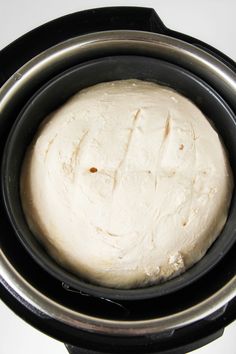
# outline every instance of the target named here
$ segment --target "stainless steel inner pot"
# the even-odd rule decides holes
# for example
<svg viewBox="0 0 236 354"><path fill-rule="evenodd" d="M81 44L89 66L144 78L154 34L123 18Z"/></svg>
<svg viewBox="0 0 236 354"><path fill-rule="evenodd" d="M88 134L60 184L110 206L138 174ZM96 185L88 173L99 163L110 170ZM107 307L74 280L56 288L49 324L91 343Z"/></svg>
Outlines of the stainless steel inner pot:
<svg viewBox="0 0 236 354"><path fill-rule="evenodd" d="M137 31L121 31L100 32L77 37L57 45L40 54L22 67L7 81L0 91L0 112L3 116L2 125L4 120L11 119L11 105L20 103L29 93L35 92L39 85L43 84L46 80L71 66L90 59L115 54L130 54L141 55L159 58L170 62L189 70L215 88L234 111L236 110L235 94L236 90L236 74L224 63L205 51L180 40L163 35ZM103 334L133 336L144 334L159 333L175 329L197 321L213 313L223 307L236 296L236 275L219 290L203 301L185 310L165 316L149 320L137 321L113 321L86 315L68 308L39 292L15 270L1 250L0 255L0 270L3 277L12 289L16 291L19 295L33 307L51 317L72 327Z"/></svg>

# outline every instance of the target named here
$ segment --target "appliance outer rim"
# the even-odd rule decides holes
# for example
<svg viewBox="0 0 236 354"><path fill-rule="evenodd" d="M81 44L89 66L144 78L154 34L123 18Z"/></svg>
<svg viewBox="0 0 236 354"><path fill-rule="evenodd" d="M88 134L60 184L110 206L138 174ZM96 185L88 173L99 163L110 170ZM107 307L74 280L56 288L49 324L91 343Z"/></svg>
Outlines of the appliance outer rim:
<svg viewBox="0 0 236 354"><path fill-rule="evenodd" d="M207 317L227 306L228 303L236 297L236 278L235 276L222 288L214 294L205 300L190 308L172 315L149 320L133 321L117 321L98 318L86 315L67 308L42 294L30 284L15 270L0 249L0 281L5 288L5 281L9 287L29 305L39 313L46 317L52 318L69 326L86 331L107 335L118 336L133 336L157 334L172 331L191 324Z"/></svg>

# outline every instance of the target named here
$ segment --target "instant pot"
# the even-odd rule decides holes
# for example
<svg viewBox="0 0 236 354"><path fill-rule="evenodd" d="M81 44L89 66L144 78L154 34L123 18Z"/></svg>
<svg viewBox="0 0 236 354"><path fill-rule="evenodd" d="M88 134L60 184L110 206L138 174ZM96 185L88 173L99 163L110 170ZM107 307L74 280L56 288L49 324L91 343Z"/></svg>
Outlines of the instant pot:
<svg viewBox="0 0 236 354"><path fill-rule="evenodd" d="M232 60L214 48L198 40L166 28L153 9L133 7L110 7L79 12L57 19L38 28L18 39L0 52L0 143L2 166L2 182L0 204L1 227L0 249L0 297L15 313L43 332L65 343L69 353L183 353L199 348L222 335L225 327L236 319L236 264L235 260L236 244L236 197L234 191L228 219L222 234L203 259L201 264L175 279L170 291L161 291L162 287L153 287L147 297L143 292L119 293L105 292L78 286L61 273L50 271L50 263L39 263L35 249L27 247L19 236L18 230L9 212L4 184L8 178L9 186L16 178L17 152L32 133L31 128L25 130L24 140L18 137L17 145L13 140L11 162L14 168L9 170L6 159L4 147L22 113L31 107L34 99L46 92L47 97L51 97L48 83L57 82L62 78L70 76L64 91L73 85L73 76L82 67L87 67L83 86L88 86L96 81L109 80L109 73L118 78L127 78L127 64L132 56L135 63L128 71L133 78L151 79L157 74L158 81L181 90L202 109L217 116L214 123L226 146L233 172L236 172L236 65ZM52 109L51 100L43 101L38 100L37 111L43 110L41 102L50 102L48 109ZM185 74L190 80L187 92L182 80ZM201 267L207 259L212 260L211 265L201 272ZM155 71L152 62L159 63ZM100 63L95 68L90 63Z"/></svg>

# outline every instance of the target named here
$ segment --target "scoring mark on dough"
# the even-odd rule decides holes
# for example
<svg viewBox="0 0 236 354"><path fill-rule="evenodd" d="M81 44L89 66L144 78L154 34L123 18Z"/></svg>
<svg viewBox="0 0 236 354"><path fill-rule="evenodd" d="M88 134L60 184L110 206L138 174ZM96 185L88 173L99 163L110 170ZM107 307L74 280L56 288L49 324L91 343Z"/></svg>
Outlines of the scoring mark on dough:
<svg viewBox="0 0 236 354"><path fill-rule="evenodd" d="M141 111L140 107L135 113L133 117L132 126L129 133L127 142L123 157L122 158L114 174L113 191L113 193L117 186L117 178L118 170L119 172L122 168L126 160L131 144L131 143L134 133L137 123L139 117L141 112Z"/></svg>
<svg viewBox="0 0 236 354"><path fill-rule="evenodd" d="M62 168L65 174L67 174L69 178L70 177L72 181L74 181L76 173L76 167L79 161L79 155L83 145L85 141L86 136L88 135L88 131L86 131L82 136L78 144L75 144L70 158L69 161L70 162L65 162L62 164Z"/></svg>
<svg viewBox="0 0 236 354"><path fill-rule="evenodd" d="M44 157L44 163L46 161L49 151L56 138L58 134L55 134L55 135L49 142L46 149Z"/></svg>

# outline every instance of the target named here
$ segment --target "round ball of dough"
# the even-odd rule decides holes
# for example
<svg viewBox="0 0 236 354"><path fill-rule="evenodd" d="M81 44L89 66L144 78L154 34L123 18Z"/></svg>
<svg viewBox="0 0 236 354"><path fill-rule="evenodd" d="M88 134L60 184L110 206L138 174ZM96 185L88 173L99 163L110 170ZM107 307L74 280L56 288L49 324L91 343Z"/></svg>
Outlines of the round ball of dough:
<svg viewBox="0 0 236 354"><path fill-rule="evenodd" d="M232 177L225 150L215 130L197 107L187 99L171 89L153 83L136 80L123 80L95 85L78 93L44 120L25 156L21 177L21 194L23 209L32 232L39 238L53 258L63 266L79 276L93 283L109 287L122 288L131 288L142 287L166 280L183 272L203 257L207 250L219 234L226 220L233 187Z"/></svg>

